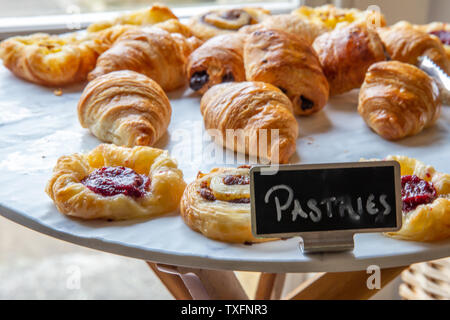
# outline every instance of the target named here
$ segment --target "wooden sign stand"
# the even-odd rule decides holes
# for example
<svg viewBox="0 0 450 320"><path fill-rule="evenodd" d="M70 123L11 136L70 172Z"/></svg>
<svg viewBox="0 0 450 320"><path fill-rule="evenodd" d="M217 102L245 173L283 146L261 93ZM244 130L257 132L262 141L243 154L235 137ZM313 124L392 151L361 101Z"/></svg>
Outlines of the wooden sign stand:
<svg viewBox="0 0 450 320"><path fill-rule="evenodd" d="M306 233L301 235L302 239L299 244L300 248L303 253L333 252L342 251L352 251L354 248L354 233L350 232L333 232L329 232L313 233L310 234Z"/></svg>

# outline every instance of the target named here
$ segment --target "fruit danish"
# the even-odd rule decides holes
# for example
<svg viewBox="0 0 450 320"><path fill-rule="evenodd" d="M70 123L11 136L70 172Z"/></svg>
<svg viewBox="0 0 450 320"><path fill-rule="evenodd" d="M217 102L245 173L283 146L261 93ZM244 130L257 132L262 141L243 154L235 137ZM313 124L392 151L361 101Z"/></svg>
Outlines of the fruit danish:
<svg viewBox="0 0 450 320"><path fill-rule="evenodd" d="M180 206L181 216L186 224L192 229L203 234L209 238L221 241L235 243L250 243L266 241L270 239L259 239L252 236L251 227L249 173L249 168L239 168L216 168L205 174L199 173L196 180L189 184L186 188L181 200Z"/></svg>
<svg viewBox="0 0 450 320"><path fill-rule="evenodd" d="M76 154L61 157L54 168L53 174L46 187L46 192L53 201L60 212L66 215L83 219L104 219L119 220L139 218L147 218L175 211L178 207L185 185L182 172L177 167L176 161L169 157L167 151L148 147L125 148L112 145L102 144L86 154Z"/></svg>
<svg viewBox="0 0 450 320"><path fill-rule="evenodd" d="M122 146L152 146L166 131L170 121L172 111L170 102L163 90L157 83L146 76L129 70L108 73L99 77L90 82L84 90L78 104L78 117L82 127L87 128L100 140Z"/></svg>
<svg viewBox="0 0 450 320"><path fill-rule="evenodd" d="M275 87L269 84L261 82L238 82L215 85L203 95L200 106L206 128L210 134L214 134L216 142L231 150L240 152L264 159L268 159L273 163L287 163L291 155L295 152L298 133L298 124L293 114L292 105L288 97Z"/></svg>
<svg viewBox="0 0 450 320"><path fill-rule="evenodd" d="M418 133L435 122L440 115L441 107L438 89L433 79L420 69L410 64L393 61L375 63L369 68L359 94L358 111L369 127L385 139L395 140Z"/></svg>

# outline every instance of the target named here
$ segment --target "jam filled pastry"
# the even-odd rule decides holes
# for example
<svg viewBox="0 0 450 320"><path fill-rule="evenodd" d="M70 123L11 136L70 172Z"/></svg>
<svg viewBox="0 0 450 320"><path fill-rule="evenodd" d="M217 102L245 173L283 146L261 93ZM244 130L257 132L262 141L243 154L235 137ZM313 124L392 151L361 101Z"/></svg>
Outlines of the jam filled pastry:
<svg viewBox="0 0 450 320"><path fill-rule="evenodd" d="M188 24L195 36L203 40L207 40L218 35L237 31L242 27L248 25L257 24L270 14L270 11L260 8L242 8L238 9L223 9L213 10L201 15L195 16L190 20Z"/></svg>
<svg viewBox="0 0 450 320"><path fill-rule="evenodd" d="M450 238L450 174L437 172L434 168L423 163L415 159L402 156L389 156L384 160L394 160L400 163L402 179L402 200L403 224L401 229L397 232L387 233L387 235L395 238L416 241L435 241Z"/></svg>
<svg viewBox="0 0 450 320"><path fill-rule="evenodd" d="M243 49L245 40L248 35L237 33L218 35L210 39L193 51L188 60L187 69L187 73L189 80L189 85L191 89L201 94L205 92L214 85L225 82L241 81L245 81L245 73L243 59Z"/></svg>
<svg viewBox="0 0 450 320"><path fill-rule="evenodd" d="M438 38L415 28L410 23L402 21L394 25L389 27L379 29L378 32L389 54L392 59L416 65L418 62L418 58L423 55L427 56L439 66L448 74L450 74L450 61L447 56L442 43Z"/></svg>
<svg viewBox="0 0 450 320"><path fill-rule="evenodd" d="M450 25L449 23L437 22L432 22L432 23L424 25L413 25L415 28L434 36L436 36L440 40L443 45L446 52L447 58L450 59Z"/></svg>
<svg viewBox="0 0 450 320"><path fill-rule="evenodd" d="M374 31L362 25L350 25L350 26L339 28L321 35L314 42L313 47L318 55L324 73L328 80L330 88L330 95L334 95L344 93L355 88L360 88L364 80L365 75L368 69L372 64L386 59L383 45L376 31Z"/></svg>
<svg viewBox="0 0 450 320"><path fill-rule="evenodd" d="M298 125L292 111L292 105L289 99L277 88L269 84L261 82L237 82L216 85L207 91L202 97L200 106L206 128L210 134L214 133L214 140L228 149L269 160L273 163L287 163L291 155L295 152L298 133Z"/></svg>
<svg viewBox="0 0 450 320"><path fill-rule="evenodd" d="M308 115L320 111L325 105L328 99L329 91L329 85L325 76L322 71L318 57L313 48L305 42L302 38L290 33L279 30L271 29L265 29L256 31L249 35L244 47L244 62L247 81L260 81L272 84L277 87L282 91L291 99L295 114L300 115Z"/></svg>
<svg viewBox="0 0 450 320"><path fill-rule="evenodd" d="M235 243L250 243L266 241L271 239L259 239L252 236L251 227L249 173L249 168L244 168L216 168L205 174L199 173L196 180L189 184L186 188L182 197L180 205L181 216L186 224L192 229L203 234L209 238L221 241Z"/></svg>
<svg viewBox="0 0 450 320"><path fill-rule="evenodd" d="M160 86L154 81L144 75L127 70L108 73L93 80L85 88L78 104L78 117L82 127L87 128L100 140L118 145L131 147L139 145L151 146L165 133L170 122L172 109L168 98Z"/></svg>
<svg viewBox="0 0 450 320"><path fill-rule="evenodd" d="M102 219L121 220L139 218L148 218L175 211L178 206L185 187L182 171L177 168L176 161L169 157L167 151L148 147L125 148L112 145L102 144L86 154L76 154L61 157L54 168L53 174L46 187L46 191L60 212L66 215L83 219Z"/></svg>
<svg viewBox="0 0 450 320"><path fill-rule="evenodd" d="M174 90L183 86L186 82L186 65L189 54L200 45L200 40L194 37L187 38L177 33L172 34L155 26L147 29L139 28L131 29L119 36L110 49L101 54L97 61L95 69L89 73L88 78L90 80L113 71L124 70L130 70L144 74L154 80L166 91Z"/></svg>
<svg viewBox="0 0 450 320"><path fill-rule="evenodd" d="M382 137L389 140L395 140L416 134L435 123L440 114L441 106L438 89L433 79L424 72L413 65L395 61L375 63L369 68L359 94L358 111L369 127Z"/></svg>
<svg viewBox="0 0 450 320"><path fill-rule="evenodd" d="M70 34L62 36L38 33L28 36L23 36L8 38L0 43L0 57L3 61L4 65L16 76L34 83L47 86L62 86L79 82L84 81L90 71L94 68L98 55L97 46L93 40L74 34Z"/></svg>

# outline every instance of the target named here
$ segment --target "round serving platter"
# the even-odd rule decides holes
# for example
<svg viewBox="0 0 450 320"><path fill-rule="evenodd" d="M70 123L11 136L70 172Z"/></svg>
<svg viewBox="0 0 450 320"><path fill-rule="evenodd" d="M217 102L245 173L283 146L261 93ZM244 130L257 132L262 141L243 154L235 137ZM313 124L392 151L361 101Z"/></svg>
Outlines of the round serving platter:
<svg viewBox="0 0 450 320"><path fill-rule="evenodd" d="M61 155L89 151L101 142L79 125L76 107L84 85L62 88L62 95L55 94L54 90L25 82L15 77L4 68L0 66L0 214L22 225L56 238L103 251L155 262L200 268L276 272L309 272L362 270L373 264L383 267L393 267L450 256L450 240L436 243L424 243L394 240L375 233L355 235L355 251L342 253L302 254L298 246L299 238L251 245L229 244L211 240L189 229L176 212L165 216L147 220L115 222L101 221L83 221L66 217L59 213L44 191L45 185L57 160ZM324 110L308 118L298 118L300 133L297 145L297 152L291 159L292 163L320 163L357 161L361 158L382 158L389 154L400 154L417 158L441 171L450 172L450 107L443 107L443 112L436 125L415 136L396 142L389 142L370 131L356 111L358 90L331 99ZM235 155L216 146L205 132L199 108L199 99L188 88L168 94L174 110L168 132L154 147L166 149L176 158L187 182L191 182L199 170L204 172L218 166L241 164L246 160L239 157L230 162Z"/></svg>

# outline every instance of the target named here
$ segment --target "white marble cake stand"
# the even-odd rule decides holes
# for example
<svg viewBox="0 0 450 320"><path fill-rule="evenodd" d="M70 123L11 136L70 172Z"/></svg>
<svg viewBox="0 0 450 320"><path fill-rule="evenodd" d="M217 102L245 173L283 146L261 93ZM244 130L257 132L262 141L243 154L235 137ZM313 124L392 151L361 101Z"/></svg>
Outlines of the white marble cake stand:
<svg viewBox="0 0 450 320"><path fill-rule="evenodd" d="M328 253L303 256L298 247L298 238L249 246L223 243L208 239L188 228L176 213L150 220L121 222L91 221L87 222L69 218L60 214L43 190L58 156L89 150L101 143L78 124L76 108L83 86L64 88L61 96L55 95L52 89L25 82L15 77L4 68L0 66L0 214L20 224L50 236L91 248L140 259L173 265L207 269L259 271L276 273L295 272L333 272L363 270L369 265L375 264L383 268L402 266L417 262L450 256L450 241L431 244L394 240L379 234L363 234L355 236L355 250L350 253ZM418 158L442 171L450 172L450 107L443 107L442 115L436 125L413 137L394 142L384 140L369 130L356 111L357 90L331 100L322 112L307 118L299 118L300 135L297 146L297 152L291 162L314 163L356 161L362 158L382 158L389 154L401 154ZM222 164L211 156L211 143L204 133L198 98L187 89L170 94L173 110L172 120L168 132L159 142L157 147L168 149L178 161L187 182L192 181L199 170L205 171Z"/></svg>

